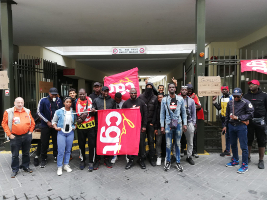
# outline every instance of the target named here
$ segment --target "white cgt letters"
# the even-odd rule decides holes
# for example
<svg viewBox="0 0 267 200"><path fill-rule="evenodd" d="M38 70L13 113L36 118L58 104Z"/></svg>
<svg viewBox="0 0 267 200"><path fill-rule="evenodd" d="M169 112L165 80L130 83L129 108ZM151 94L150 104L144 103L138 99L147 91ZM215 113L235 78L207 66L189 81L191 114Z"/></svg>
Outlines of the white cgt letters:
<svg viewBox="0 0 267 200"><path fill-rule="evenodd" d="M128 82L125 84L121 83L117 84L110 84L109 87L110 85L110 89L109 93L110 93L117 92L115 93L119 92L123 95L127 93L125 92L129 92L131 88L135 88L134 84L132 82Z"/></svg>
<svg viewBox="0 0 267 200"><path fill-rule="evenodd" d="M104 147L103 150L103 154L106 154L108 150L109 151L113 151L115 155L117 151L121 149L121 145L119 145L119 140L121 132L121 131L117 126L119 126L120 125L122 121L122 117L121 114L115 111L111 111L106 117L106 120L105 120L108 127L107 130L105 126L104 125L101 129L100 140L102 143L116 143L113 145L109 145ZM117 117L116 126L109 126L111 125L110 119L113 117ZM115 132L116 134L116 136L112 138L110 135L111 132Z"/></svg>

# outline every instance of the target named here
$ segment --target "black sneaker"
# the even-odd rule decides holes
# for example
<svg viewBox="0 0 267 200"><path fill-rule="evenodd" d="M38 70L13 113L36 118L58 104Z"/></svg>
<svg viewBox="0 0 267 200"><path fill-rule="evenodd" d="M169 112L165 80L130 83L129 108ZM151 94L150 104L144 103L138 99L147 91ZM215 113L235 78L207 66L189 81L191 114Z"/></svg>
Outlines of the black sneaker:
<svg viewBox="0 0 267 200"><path fill-rule="evenodd" d="M38 158L34 158L34 166L39 166L39 159Z"/></svg>
<svg viewBox="0 0 267 200"><path fill-rule="evenodd" d="M108 166L106 167L108 168L112 168L113 167L111 161L110 163L109 158L105 158L104 161L104 165Z"/></svg>
<svg viewBox="0 0 267 200"><path fill-rule="evenodd" d="M44 168L46 166L47 162L46 160L42 160L40 166L40 168Z"/></svg>
<svg viewBox="0 0 267 200"><path fill-rule="evenodd" d="M94 163L93 168L95 170L97 170L99 168L100 164L100 160L96 160Z"/></svg>
<svg viewBox="0 0 267 200"><path fill-rule="evenodd" d="M140 160L139 158L137 162L139 163L139 164L141 168L142 169L146 169L146 166L144 162L144 159L140 158Z"/></svg>
<svg viewBox="0 0 267 200"><path fill-rule="evenodd" d="M226 156L231 156L231 155L229 151L226 150L219 155L223 157Z"/></svg>
<svg viewBox="0 0 267 200"><path fill-rule="evenodd" d="M12 172L11 174L11 178L15 178L18 173L19 172Z"/></svg>
<svg viewBox="0 0 267 200"><path fill-rule="evenodd" d="M187 157L186 160L189 164L194 165L195 165L195 163L192 158L193 157Z"/></svg>
<svg viewBox="0 0 267 200"><path fill-rule="evenodd" d="M176 168L181 172L183 172L183 168L180 163L176 163Z"/></svg>
<svg viewBox="0 0 267 200"><path fill-rule="evenodd" d="M155 167L156 165L156 163L153 157L149 159L149 161L151 165L151 166Z"/></svg>
<svg viewBox="0 0 267 200"><path fill-rule="evenodd" d="M24 168L24 170L23 168L24 172L32 173L34 171L32 169L28 168Z"/></svg>
<svg viewBox="0 0 267 200"><path fill-rule="evenodd" d="M166 162L165 166L164 167L165 172L166 171L170 170L171 164L171 162Z"/></svg>
<svg viewBox="0 0 267 200"><path fill-rule="evenodd" d="M94 164L93 163L89 163L88 171L91 172L92 172L94 168L93 167Z"/></svg>
<svg viewBox="0 0 267 200"><path fill-rule="evenodd" d="M57 157L54 157L54 162L57 162Z"/></svg>
<svg viewBox="0 0 267 200"><path fill-rule="evenodd" d="M260 169L264 169L265 168L264 165L264 161L263 160L259 160L258 167Z"/></svg>
<svg viewBox="0 0 267 200"><path fill-rule="evenodd" d="M126 165L125 169L129 169L134 165L134 161L133 160L129 160L129 161Z"/></svg>
<svg viewBox="0 0 267 200"><path fill-rule="evenodd" d="M81 161L80 164L79 168L80 166L80 170L83 170L85 167L85 162L83 161Z"/></svg>
<svg viewBox="0 0 267 200"><path fill-rule="evenodd" d="M251 161L251 157L248 157L248 163L252 162Z"/></svg>

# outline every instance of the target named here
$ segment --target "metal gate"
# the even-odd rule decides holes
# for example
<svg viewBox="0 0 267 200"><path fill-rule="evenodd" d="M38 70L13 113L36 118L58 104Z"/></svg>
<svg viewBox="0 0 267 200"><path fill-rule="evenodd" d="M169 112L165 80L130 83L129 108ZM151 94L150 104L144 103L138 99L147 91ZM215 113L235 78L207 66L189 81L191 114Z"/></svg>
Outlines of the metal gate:
<svg viewBox="0 0 267 200"><path fill-rule="evenodd" d="M28 56L23 55L19 55L17 60L14 65L15 89L15 97L22 97L24 100L24 106L29 109L30 109L33 115L36 113L39 100L43 97L49 95L46 93L40 93L39 88L39 81L49 82L53 82L53 86L57 88L57 63L52 62L41 58L36 58Z"/></svg>
<svg viewBox="0 0 267 200"><path fill-rule="evenodd" d="M230 94L235 87L240 87L244 94L247 93L248 87L247 81L254 79L258 79L260 81L263 91L267 92L267 75L261 73L255 72L247 72L241 73L241 69L240 60L262 59L266 58L266 52L252 51L248 52L247 50L235 50L234 52L217 49L215 55L215 49L212 50L212 56L208 53L205 65L205 76L220 76L222 85L226 85L230 88ZM218 112L211 102L213 102L212 97L204 97L204 105L203 105L205 116L205 149L209 151L222 151L221 136L222 124L219 115L219 110ZM255 142L253 145L253 149L257 148ZM216 99L219 101L219 98Z"/></svg>

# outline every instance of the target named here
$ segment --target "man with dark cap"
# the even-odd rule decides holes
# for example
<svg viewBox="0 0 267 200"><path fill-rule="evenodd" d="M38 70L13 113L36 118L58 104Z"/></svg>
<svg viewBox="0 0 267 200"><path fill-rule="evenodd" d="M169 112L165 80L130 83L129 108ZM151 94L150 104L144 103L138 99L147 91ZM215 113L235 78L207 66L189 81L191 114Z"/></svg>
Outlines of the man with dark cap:
<svg viewBox="0 0 267 200"><path fill-rule="evenodd" d="M102 89L102 95L97 98L93 101L93 107L92 111L94 112L97 110L115 109L116 109L116 104L114 100L114 99L111 98L109 94L109 89L107 86L103 86ZM105 156L104 159L104 163L107 167L108 168L112 168L112 165L111 160L113 156ZM94 166L94 170L96 170L99 168L101 157L95 154L95 159ZM96 114L96 130L98 126L98 121L97 112Z"/></svg>
<svg viewBox="0 0 267 200"><path fill-rule="evenodd" d="M48 96L43 98L40 100L38 105L37 112L41 119L41 159L42 159L40 167L43 168L46 166L47 162L47 150L49 146L50 135L52 135L53 150L54 162L57 162L57 132L53 127L51 122L54 116L55 111L62 108L63 105L61 99L57 97L58 93L57 89L53 87L54 88L50 88Z"/></svg>
<svg viewBox="0 0 267 200"><path fill-rule="evenodd" d="M194 100L195 102L197 118L199 120L204 120L204 114L203 110L201 106L201 104L197 95L197 94L194 93L194 89L192 85L193 84L186 84L188 92L188 96ZM197 132L195 128L195 130L193 142L193 150L192 157L193 155L196 159L197 158L200 156L197 153Z"/></svg>
<svg viewBox="0 0 267 200"><path fill-rule="evenodd" d="M154 141L155 134L154 133L154 125L156 121L157 109L158 104L157 97L154 93L153 89L154 87L153 83L148 82L145 89L145 92L139 96L140 99L144 101L147 106L147 117L146 134L148 139L149 149L149 159L150 163L152 166L156 166L155 154Z"/></svg>
<svg viewBox="0 0 267 200"><path fill-rule="evenodd" d="M244 98L250 101L252 104L255 110L254 111L254 116L250 121L249 125L248 126L248 152L249 150L248 158L248 162L250 162L250 155L254 138L254 133L256 137L258 145L259 153L259 159L258 168L260 169L264 169L264 162L263 160L265 151L266 141L266 119L265 119L267 111L267 94L264 92L259 88L260 84L258 80L253 80L248 82L249 86L249 90L247 94L244 95Z"/></svg>
<svg viewBox="0 0 267 200"><path fill-rule="evenodd" d="M101 83L97 82L95 82L93 88L93 90L94 92L88 96L94 101L94 99L99 97L100 95L101 97L101 85L102 87Z"/></svg>
<svg viewBox="0 0 267 200"><path fill-rule="evenodd" d="M251 120L253 118L253 114L254 110L253 105L247 99L243 98L242 97L242 90L239 88L235 88L233 91L233 98L234 100L228 102L226 110L226 116L223 130L221 131L226 132L228 128L229 129L232 151L233 154L232 161L226 164L226 167L233 167L237 165L239 165L239 161L237 143L237 139L239 139L240 146L242 151L242 163L241 167L236 172L242 174L249 170L248 169L248 150L247 141L248 143L247 136L247 128L248 120Z"/></svg>

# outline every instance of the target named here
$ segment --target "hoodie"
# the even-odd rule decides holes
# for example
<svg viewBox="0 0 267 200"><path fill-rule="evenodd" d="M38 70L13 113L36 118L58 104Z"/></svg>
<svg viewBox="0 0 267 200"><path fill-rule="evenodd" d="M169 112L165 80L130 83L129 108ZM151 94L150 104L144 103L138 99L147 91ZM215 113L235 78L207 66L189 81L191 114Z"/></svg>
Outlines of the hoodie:
<svg viewBox="0 0 267 200"><path fill-rule="evenodd" d="M143 100L147 106L147 123L152 123L154 125L156 122L157 109L158 103L157 97L154 93L154 87L153 83L148 82L146 86L145 92L138 97ZM151 85L153 87L151 88L147 88L147 85Z"/></svg>
<svg viewBox="0 0 267 200"><path fill-rule="evenodd" d="M254 118L259 118L266 117L267 101L267 94L264 92L259 88L257 92L255 93L251 92L253 91L248 90L248 93L243 96L246 99L251 102L254 108Z"/></svg>

